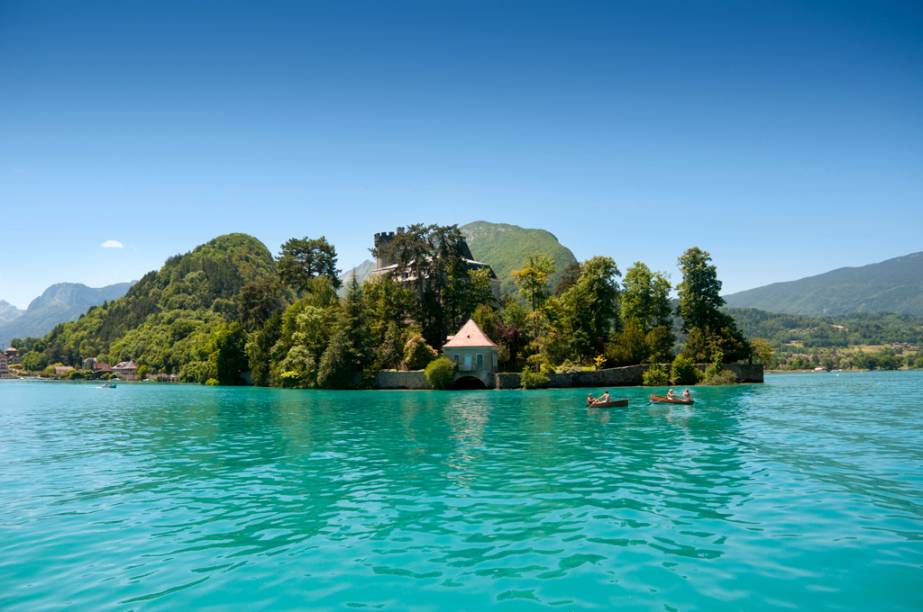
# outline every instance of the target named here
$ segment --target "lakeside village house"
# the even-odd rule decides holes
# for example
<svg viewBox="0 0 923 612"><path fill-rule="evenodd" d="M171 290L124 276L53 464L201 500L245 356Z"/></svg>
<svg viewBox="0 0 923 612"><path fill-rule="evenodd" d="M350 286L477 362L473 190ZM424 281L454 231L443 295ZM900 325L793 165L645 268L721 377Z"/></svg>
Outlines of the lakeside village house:
<svg viewBox="0 0 923 612"><path fill-rule="evenodd" d="M7 348L2 352L0 352L0 378L9 377L11 375L9 366L19 363L19 351L13 346Z"/></svg>

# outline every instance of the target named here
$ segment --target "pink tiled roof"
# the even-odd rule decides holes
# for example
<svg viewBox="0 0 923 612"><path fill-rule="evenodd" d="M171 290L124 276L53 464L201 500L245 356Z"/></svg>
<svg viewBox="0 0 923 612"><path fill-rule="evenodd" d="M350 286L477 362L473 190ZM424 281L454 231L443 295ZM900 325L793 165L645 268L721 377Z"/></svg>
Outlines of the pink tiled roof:
<svg viewBox="0 0 923 612"><path fill-rule="evenodd" d="M496 346L484 333L473 320L469 319L455 335L451 337L443 346L443 348L484 347L494 347Z"/></svg>

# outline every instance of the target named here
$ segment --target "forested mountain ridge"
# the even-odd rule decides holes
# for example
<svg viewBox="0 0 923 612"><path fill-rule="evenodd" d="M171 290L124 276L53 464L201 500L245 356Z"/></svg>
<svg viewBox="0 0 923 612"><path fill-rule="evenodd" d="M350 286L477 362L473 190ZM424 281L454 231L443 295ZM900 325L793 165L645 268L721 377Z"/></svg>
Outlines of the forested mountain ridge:
<svg viewBox="0 0 923 612"><path fill-rule="evenodd" d="M208 358L207 342L219 326L237 318L235 299L243 286L262 277L275 276L275 265L271 253L259 240L245 234L228 234L216 238L185 254L170 257L160 270L148 273L121 298L91 309L77 320L57 326L41 343L40 349L46 361L78 364L87 357L99 357L112 362L132 358L139 359L151 367L165 372L200 367Z"/></svg>
<svg viewBox="0 0 923 612"><path fill-rule="evenodd" d="M923 251L859 267L845 267L821 274L792 281L772 284L724 296L728 306L739 308L754 308L770 312L819 316L864 313L886 313L923 315Z"/></svg>
<svg viewBox="0 0 923 612"><path fill-rule="evenodd" d="M512 271L526 267L530 256L549 256L555 266L550 278L550 284L554 288L568 268L577 264L577 260L570 249L560 243L553 233L543 229L525 228L515 225L482 221L475 221L459 227L475 259L487 263L492 267L500 282L501 294L513 294L517 290L513 278Z"/></svg>
<svg viewBox="0 0 923 612"><path fill-rule="evenodd" d="M0 324L0 347L4 347L14 338L44 335L53 329L55 325L75 319L92 307L122 297L130 287L132 283L124 282L97 288L92 288L80 283L58 283L50 286L38 297L31 302L26 310L9 320Z"/></svg>

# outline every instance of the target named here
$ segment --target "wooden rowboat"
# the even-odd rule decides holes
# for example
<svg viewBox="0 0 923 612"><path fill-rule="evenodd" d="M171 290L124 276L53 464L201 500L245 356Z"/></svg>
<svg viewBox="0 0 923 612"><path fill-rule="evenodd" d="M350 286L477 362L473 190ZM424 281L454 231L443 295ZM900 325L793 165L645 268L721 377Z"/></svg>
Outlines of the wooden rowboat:
<svg viewBox="0 0 923 612"><path fill-rule="evenodd" d="M629 402L627 398L623 399L616 399L603 403L598 403L588 404L588 407L600 408L621 407L627 407Z"/></svg>
<svg viewBox="0 0 923 612"><path fill-rule="evenodd" d="M665 403L674 404L689 405L694 404L694 399L688 399L676 398L670 399L664 396L650 395L648 400L653 403Z"/></svg>

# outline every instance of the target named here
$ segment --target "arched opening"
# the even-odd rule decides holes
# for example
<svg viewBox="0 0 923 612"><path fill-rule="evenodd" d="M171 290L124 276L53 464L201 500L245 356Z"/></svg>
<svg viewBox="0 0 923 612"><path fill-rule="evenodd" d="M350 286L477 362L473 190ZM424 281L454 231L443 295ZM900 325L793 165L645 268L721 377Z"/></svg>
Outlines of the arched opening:
<svg viewBox="0 0 923 612"><path fill-rule="evenodd" d="M454 384L454 389L469 390L479 389L482 390L487 388L483 381L473 376L464 376L457 379Z"/></svg>

